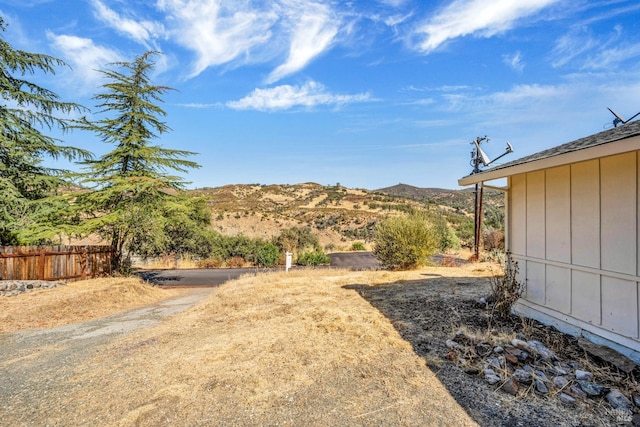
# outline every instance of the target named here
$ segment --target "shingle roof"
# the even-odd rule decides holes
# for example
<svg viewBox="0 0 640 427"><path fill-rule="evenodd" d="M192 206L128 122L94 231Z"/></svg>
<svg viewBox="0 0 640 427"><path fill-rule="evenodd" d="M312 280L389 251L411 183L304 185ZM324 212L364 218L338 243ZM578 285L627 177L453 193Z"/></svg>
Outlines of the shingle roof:
<svg viewBox="0 0 640 427"><path fill-rule="evenodd" d="M630 122L621 126L614 128L586 137L558 146L503 164L482 171L480 174L495 171L520 165L585 149L613 142L640 135L640 120L636 121Z"/></svg>

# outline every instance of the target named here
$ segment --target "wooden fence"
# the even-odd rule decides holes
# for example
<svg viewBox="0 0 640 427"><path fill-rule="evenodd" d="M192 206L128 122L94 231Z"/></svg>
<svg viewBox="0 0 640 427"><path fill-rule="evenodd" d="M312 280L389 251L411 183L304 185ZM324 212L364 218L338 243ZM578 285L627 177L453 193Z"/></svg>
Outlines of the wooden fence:
<svg viewBox="0 0 640 427"><path fill-rule="evenodd" d="M111 274L111 249L107 246L0 246L0 280L64 280L83 279Z"/></svg>

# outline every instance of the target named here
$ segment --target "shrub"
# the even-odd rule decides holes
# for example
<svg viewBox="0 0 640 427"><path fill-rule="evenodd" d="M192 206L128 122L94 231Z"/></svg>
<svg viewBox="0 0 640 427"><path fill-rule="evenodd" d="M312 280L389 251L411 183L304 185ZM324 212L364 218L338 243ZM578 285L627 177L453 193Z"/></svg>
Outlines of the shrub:
<svg viewBox="0 0 640 427"><path fill-rule="evenodd" d="M491 314L491 319L495 316L501 319L505 319L510 316L512 307L523 294L526 288L524 284L517 281L518 271L518 264L512 259L511 255L508 251L505 255L505 261L504 274L499 276L495 275L490 279L491 294L490 298L494 303Z"/></svg>
<svg viewBox="0 0 640 427"><path fill-rule="evenodd" d="M365 245L361 242L353 242L351 247L351 251L362 251L366 250L366 249Z"/></svg>
<svg viewBox="0 0 640 427"><path fill-rule="evenodd" d="M196 266L199 268L211 269L212 268L218 268L222 267L223 263L222 259L216 258L207 258L209 259L205 259L197 261Z"/></svg>
<svg viewBox="0 0 640 427"><path fill-rule="evenodd" d="M417 268L427 262L428 257L435 253L440 243L436 232L426 213L422 212L415 212L401 217L389 217L378 223L374 240L374 253L380 263L384 268L402 270Z"/></svg>
<svg viewBox="0 0 640 427"><path fill-rule="evenodd" d="M236 256L229 259L226 262L227 267L232 268L240 268L245 266L246 262L244 258Z"/></svg>
<svg viewBox="0 0 640 427"><path fill-rule="evenodd" d="M330 258L324 253L320 251L314 251L312 252L306 252L299 254L297 260L297 264L307 266L316 266L330 264Z"/></svg>
<svg viewBox="0 0 640 427"><path fill-rule="evenodd" d="M483 232L483 241L485 250L500 250L504 249L505 238L503 230L493 228L489 228Z"/></svg>
<svg viewBox="0 0 640 427"><path fill-rule="evenodd" d="M257 256L257 262L259 266L266 267L271 267L276 264L280 257L280 253L278 249L275 245L270 243L267 243L259 249Z"/></svg>

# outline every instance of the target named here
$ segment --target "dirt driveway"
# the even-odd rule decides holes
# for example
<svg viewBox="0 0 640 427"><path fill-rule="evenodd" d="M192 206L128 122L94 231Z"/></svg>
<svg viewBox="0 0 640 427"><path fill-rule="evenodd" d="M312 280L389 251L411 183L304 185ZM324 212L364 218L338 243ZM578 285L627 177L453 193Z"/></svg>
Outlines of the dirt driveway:
<svg viewBox="0 0 640 427"><path fill-rule="evenodd" d="M60 386L66 383L74 374L74 368L99 353L106 344L130 332L155 325L163 318L183 311L208 298L215 288L194 288L184 292L183 296L161 302L157 304L112 316L91 321L56 328L22 332L11 334L0 334L0 403L0 426L9 416L22 425L41 425L35 421L55 407L59 410L61 393ZM48 396L59 396L55 400Z"/></svg>

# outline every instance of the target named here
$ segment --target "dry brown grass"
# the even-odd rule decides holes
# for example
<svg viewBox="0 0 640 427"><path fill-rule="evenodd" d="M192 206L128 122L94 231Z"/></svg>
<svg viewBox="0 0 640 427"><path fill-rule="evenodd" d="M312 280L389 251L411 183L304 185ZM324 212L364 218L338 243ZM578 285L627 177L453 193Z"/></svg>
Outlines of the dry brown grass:
<svg viewBox="0 0 640 427"><path fill-rule="evenodd" d="M61 410L47 412L49 423L98 422L102 425L332 425L375 425L456 426L475 425L386 317L359 295L357 286L421 280L430 275L456 275L469 273L440 268L406 272L356 272L320 270L247 276L218 288L209 300L152 328L138 331L97 352L95 358L76 368L77 374L66 389Z"/></svg>
<svg viewBox="0 0 640 427"><path fill-rule="evenodd" d="M73 282L61 287L44 290L39 290L11 297L0 298L0 332L10 332L43 328L50 328L79 322L101 317L151 304L178 295L180 291L172 290L164 290L147 284L137 278L102 278L89 280Z"/></svg>

